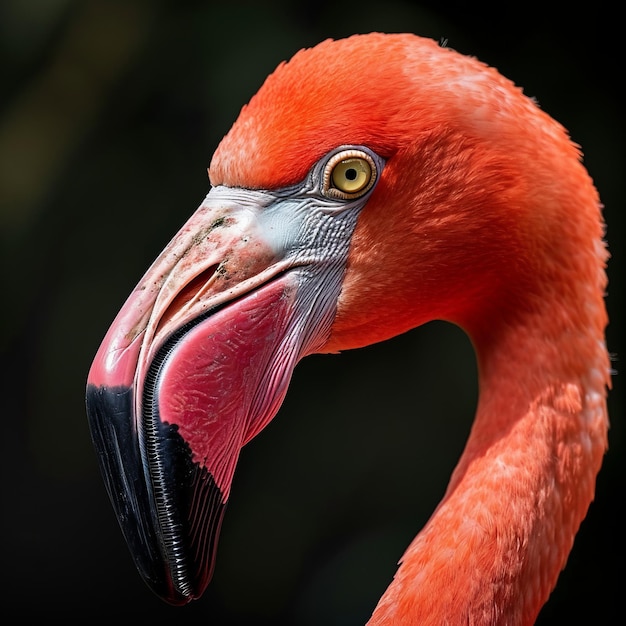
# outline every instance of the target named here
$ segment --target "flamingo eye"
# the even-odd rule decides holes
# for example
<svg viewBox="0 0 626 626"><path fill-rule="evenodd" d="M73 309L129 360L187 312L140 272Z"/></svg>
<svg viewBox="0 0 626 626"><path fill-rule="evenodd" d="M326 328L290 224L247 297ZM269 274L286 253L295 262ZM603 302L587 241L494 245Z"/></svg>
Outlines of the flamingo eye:
<svg viewBox="0 0 626 626"><path fill-rule="evenodd" d="M365 152L358 150L344 150L332 156L326 165L323 176L323 193L328 197L340 199L353 199L364 195L373 185L377 176L377 168L372 158Z"/></svg>

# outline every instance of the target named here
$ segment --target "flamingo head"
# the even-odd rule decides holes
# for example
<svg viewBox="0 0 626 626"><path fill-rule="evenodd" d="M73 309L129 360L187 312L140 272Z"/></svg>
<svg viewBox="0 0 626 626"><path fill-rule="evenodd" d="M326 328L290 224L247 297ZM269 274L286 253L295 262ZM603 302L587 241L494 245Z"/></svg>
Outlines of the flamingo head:
<svg viewBox="0 0 626 626"><path fill-rule="evenodd" d="M278 412L294 367L301 358L314 352L334 352L383 340L434 318L450 320L478 333L493 322L484 311L512 305L518 295L535 289L525 278L538 248L547 246L541 236L560 220L563 202L551 202L553 170L544 168L558 150L578 158L561 128L494 70L472 59L413 35L370 34L321 43L279 66L245 108L214 154L209 170L211 189L202 204L155 261L125 303L100 346L88 376L87 403L91 432L109 494L140 574L157 594L174 605L199 597L211 578L219 530L240 451ZM544 194L546 211L539 215L534 209L537 194Z"/></svg>

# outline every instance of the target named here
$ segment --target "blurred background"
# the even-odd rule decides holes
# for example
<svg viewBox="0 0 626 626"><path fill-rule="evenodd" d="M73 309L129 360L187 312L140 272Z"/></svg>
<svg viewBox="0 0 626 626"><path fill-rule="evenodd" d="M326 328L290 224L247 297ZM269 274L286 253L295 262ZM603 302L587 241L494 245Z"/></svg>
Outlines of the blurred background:
<svg viewBox="0 0 626 626"><path fill-rule="evenodd" d="M151 594L135 570L100 478L84 412L84 385L90 363L109 324L143 272L208 192L206 169L214 149L248 99L279 62L325 38L371 31L407 31L447 41L449 46L494 65L572 132L604 201L610 251L608 344L619 370L624 349L624 128L621 18L604 2L593 2L549 18L542 3L412 2L399 0L222 2L198 1L1 0L0 7L0 177L2 407L1 615L3 623L28 623L51 616L69 623L141 618L143 623L280 624L363 625L393 575L399 556L439 502L468 432L476 403L476 369L470 343L459 329L437 322L383 344L337 356L310 357L299 365L285 404L272 424L243 451L222 533L214 579L204 598L184 608L171 608ZM618 373L609 400L611 417L610 448L597 483L597 496L582 527L567 566L538 623L606 623L624 609L624 531L617 512L625 501L624 385Z"/></svg>

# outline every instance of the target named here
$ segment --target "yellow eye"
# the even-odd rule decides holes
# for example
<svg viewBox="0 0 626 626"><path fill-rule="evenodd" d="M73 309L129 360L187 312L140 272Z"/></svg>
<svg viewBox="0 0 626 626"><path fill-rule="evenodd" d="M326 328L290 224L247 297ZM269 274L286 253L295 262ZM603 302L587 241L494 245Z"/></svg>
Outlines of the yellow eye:
<svg viewBox="0 0 626 626"><path fill-rule="evenodd" d="M366 193L372 186L376 179L377 172L375 164L372 158L364 152L359 150L345 150L334 155L328 162L324 171L323 188L323 193L329 197L343 199L350 199L357 198Z"/></svg>
<svg viewBox="0 0 626 626"><path fill-rule="evenodd" d="M370 164L366 160L358 158L349 158L341 161L334 167L331 178L335 187L340 190L351 194L360 192L365 188L371 179L372 172Z"/></svg>

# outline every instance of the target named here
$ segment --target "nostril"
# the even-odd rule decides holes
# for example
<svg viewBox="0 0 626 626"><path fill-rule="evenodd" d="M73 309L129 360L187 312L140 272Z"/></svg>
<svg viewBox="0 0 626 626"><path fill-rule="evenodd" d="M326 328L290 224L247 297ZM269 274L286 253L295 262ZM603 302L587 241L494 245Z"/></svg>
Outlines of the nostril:
<svg viewBox="0 0 626 626"><path fill-rule="evenodd" d="M168 307L165 315L161 317L158 326L160 327L174 314L179 311L193 299L194 299L198 292L210 282L217 273L219 275L221 264L213 264L200 273L179 291Z"/></svg>

